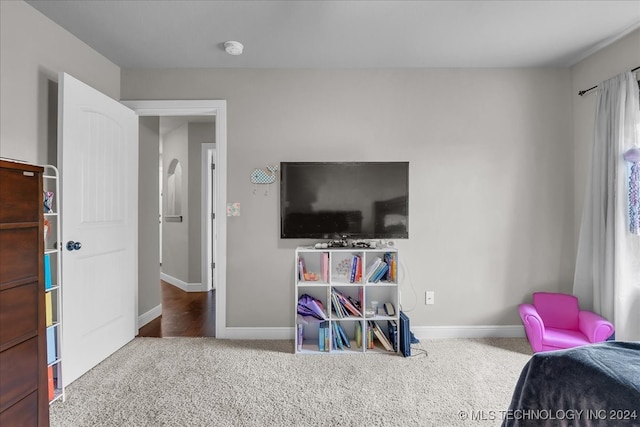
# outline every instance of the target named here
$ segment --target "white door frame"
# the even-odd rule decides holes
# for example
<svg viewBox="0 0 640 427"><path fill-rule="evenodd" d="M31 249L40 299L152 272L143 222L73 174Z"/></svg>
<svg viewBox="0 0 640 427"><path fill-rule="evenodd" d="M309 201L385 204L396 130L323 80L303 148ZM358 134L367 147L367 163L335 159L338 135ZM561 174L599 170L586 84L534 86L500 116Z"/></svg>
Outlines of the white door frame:
<svg viewBox="0 0 640 427"><path fill-rule="evenodd" d="M214 271L215 293L215 308L216 312L215 319L216 338L226 338L226 201L226 169L227 133L226 100L127 100L120 102L136 112L137 116L216 116L215 125L216 164L215 213L216 222L215 241L216 267Z"/></svg>
<svg viewBox="0 0 640 427"><path fill-rule="evenodd" d="M215 289L215 270L210 263L216 262L215 255L215 234L212 226L217 218L216 208L217 204L215 184L217 176L217 172L212 169L211 165L216 163L216 143L202 143L201 148L201 244L201 283L203 288L207 291Z"/></svg>

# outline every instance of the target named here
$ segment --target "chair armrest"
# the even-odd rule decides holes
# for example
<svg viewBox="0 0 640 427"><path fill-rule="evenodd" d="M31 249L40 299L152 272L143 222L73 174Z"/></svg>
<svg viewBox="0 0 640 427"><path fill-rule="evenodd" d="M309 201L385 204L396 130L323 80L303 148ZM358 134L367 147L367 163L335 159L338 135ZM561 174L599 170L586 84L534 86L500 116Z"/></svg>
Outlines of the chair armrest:
<svg viewBox="0 0 640 427"><path fill-rule="evenodd" d="M542 319L535 308L532 304L521 304L517 307L525 329L528 339L534 352L542 351L542 338L544 334L544 323Z"/></svg>
<svg viewBox="0 0 640 427"><path fill-rule="evenodd" d="M614 333L614 327L610 322L597 314L586 310L581 310L578 315L578 325L580 330L587 338L591 343L601 342L606 340Z"/></svg>

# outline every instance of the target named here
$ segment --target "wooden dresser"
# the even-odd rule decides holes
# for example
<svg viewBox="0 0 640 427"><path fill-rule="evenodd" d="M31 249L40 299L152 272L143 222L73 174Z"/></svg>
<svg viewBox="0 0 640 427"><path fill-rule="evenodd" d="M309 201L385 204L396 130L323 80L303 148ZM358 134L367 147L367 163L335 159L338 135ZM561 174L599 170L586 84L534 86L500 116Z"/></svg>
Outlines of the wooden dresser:
<svg viewBox="0 0 640 427"><path fill-rule="evenodd" d="M45 304L43 276L43 253L44 247L43 224L43 200L42 167L33 166L0 160L0 426L49 426L45 322Z"/></svg>

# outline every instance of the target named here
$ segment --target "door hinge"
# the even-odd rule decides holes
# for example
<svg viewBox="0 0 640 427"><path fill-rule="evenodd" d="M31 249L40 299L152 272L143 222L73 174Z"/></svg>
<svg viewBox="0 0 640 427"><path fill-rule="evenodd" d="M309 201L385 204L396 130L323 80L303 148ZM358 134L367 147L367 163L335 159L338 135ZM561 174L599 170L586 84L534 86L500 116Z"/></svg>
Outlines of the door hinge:
<svg viewBox="0 0 640 427"><path fill-rule="evenodd" d="M211 219L214 220L215 220L215 213L212 213L211 215Z"/></svg>
<svg viewBox="0 0 640 427"><path fill-rule="evenodd" d="M214 269L215 269L215 262L212 262L211 264L211 268Z"/></svg>
<svg viewBox="0 0 640 427"><path fill-rule="evenodd" d="M215 170L215 165L213 162L211 165L211 169L214 170Z"/></svg>

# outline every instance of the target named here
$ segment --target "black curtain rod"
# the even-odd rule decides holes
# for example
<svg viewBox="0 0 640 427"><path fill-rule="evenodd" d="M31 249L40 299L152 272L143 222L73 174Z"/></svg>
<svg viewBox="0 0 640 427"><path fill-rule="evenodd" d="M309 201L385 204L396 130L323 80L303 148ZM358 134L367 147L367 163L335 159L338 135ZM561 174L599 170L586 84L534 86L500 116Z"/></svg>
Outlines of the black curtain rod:
<svg viewBox="0 0 640 427"><path fill-rule="evenodd" d="M588 92L592 90L597 88L598 87L597 85L588 89L579 91L578 93L581 97L582 96ZM640 66L631 70L631 72L636 72L634 71L640 70Z"/></svg>

